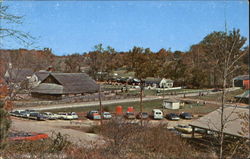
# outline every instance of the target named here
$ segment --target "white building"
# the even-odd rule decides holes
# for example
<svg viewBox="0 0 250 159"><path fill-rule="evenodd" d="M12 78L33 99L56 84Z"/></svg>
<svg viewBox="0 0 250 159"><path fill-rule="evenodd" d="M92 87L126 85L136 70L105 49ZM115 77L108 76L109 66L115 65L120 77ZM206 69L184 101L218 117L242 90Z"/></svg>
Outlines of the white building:
<svg viewBox="0 0 250 159"><path fill-rule="evenodd" d="M163 101L163 108L170 109L179 109L180 107L180 101L179 101L175 99L167 99Z"/></svg>

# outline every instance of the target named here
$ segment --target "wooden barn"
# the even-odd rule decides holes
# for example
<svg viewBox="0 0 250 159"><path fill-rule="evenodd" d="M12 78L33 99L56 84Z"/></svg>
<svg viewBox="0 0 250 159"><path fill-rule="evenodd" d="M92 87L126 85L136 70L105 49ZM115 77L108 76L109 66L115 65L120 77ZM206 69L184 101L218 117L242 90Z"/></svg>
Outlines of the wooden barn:
<svg viewBox="0 0 250 159"><path fill-rule="evenodd" d="M87 74L83 73L48 73L46 77L44 72L43 77L44 79L40 82L38 86L34 87L31 91L31 94L33 97L47 99L61 99L62 97L63 96L81 94L85 94L98 92L99 87L94 80L91 79Z"/></svg>

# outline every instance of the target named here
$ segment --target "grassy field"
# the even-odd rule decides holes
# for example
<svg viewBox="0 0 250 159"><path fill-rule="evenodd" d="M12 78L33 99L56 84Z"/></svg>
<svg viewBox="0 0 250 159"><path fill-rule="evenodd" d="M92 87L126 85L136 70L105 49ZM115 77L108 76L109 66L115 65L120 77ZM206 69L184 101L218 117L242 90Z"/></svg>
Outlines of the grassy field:
<svg viewBox="0 0 250 159"><path fill-rule="evenodd" d="M178 110L174 110L162 109L162 100L154 100L150 101L147 101L143 102L143 111L151 113L152 109L161 109L166 113L175 112L173 113L189 112L193 114L205 114L210 112L218 108L218 106L216 105L207 104L205 105L198 105L198 106L195 104L189 105L191 104L187 104L182 108ZM112 112L116 112L115 111L116 106L121 105L123 108L123 112L125 112L126 111L128 107L133 107L137 113L138 112L140 111L139 102L127 102L129 103L118 104L114 104L103 106L104 110ZM87 112L91 110L99 110L99 106L94 106L96 107L86 107L72 108L68 108L51 110L49 111L53 112Z"/></svg>
<svg viewBox="0 0 250 159"><path fill-rule="evenodd" d="M203 100L212 101L221 101L221 93L217 94L213 94L204 96L200 96L190 97L190 98ZM239 90L232 91L227 93L226 96L226 100L228 101L234 99L234 96L241 94L245 91L241 89L237 89Z"/></svg>

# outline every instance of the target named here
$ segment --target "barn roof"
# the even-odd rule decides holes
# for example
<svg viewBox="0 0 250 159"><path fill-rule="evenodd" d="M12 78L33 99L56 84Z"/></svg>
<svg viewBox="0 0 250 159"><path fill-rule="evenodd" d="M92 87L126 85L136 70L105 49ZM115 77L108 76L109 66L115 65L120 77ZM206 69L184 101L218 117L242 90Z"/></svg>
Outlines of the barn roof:
<svg viewBox="0 0 250 159"><path fill-rule="evenodd" d="M244 114L247 116L247 120L248 120L249 114L249 108L241 108L229 107L225 107L224 112L224 121L226 118L228 122L227 122L225 126L224 133L227 134L235 136L244 137L249 138L249 125L245 123L249 121L244 120L242 117L239 117ZM221 109L218 109L214 111L192 122L189 125L204 129L211 130L216 132L220 132L219 131L221 127L221 120L220 122L221 114ZM244 132L243 130L248 130L248 131Z"/></svg>
<svg viewBox="0 0 250 159"><path fill-rule="evenodd" d="M49 76L50 72L46 71L39 71L34 73L37 77L39 81L42 81Z"/></svg>
<svg viewBox="0 0 250 159"><path fill-rule="evenodd" d="M32 90L32 93L36 93L47 94L63 94L63 86L61 85L50 83L42 83L40 84Z"/></svg>
<svg viewBox="0 0 250 159"><path fill-rule="evenodd" d="M88 93L92 93L97 92L99 87L94 80L91 79L87 74L83 73L49 73L47 77L42 80L40 85L32 90L32 92L42 93L45 94L69 94ZM54 78L58 83L57 84L57 85L61 85L63 87L63 91L61 92L55 92L51 93L49 89L47 91L42 89L48 85L41 85L44 87L38 87L42 84L44 83L48 84L45 82L48 77ZM42 76L45 77L44 73ZM52 83L55 84L57 83Z"/></svg>

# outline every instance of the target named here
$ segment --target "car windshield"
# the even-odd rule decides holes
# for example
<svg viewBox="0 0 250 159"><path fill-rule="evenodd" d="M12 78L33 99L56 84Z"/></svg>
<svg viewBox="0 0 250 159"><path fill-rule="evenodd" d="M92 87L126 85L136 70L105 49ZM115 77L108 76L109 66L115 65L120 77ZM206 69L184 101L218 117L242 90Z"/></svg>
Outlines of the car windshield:
<svg viewBox="0 0 250 159"><path fill-rule="evenodd" d="M142 115L149 115L145 112L142 112Z"/></svg>

